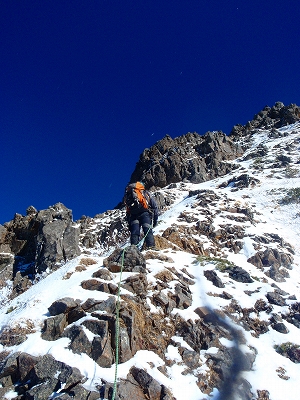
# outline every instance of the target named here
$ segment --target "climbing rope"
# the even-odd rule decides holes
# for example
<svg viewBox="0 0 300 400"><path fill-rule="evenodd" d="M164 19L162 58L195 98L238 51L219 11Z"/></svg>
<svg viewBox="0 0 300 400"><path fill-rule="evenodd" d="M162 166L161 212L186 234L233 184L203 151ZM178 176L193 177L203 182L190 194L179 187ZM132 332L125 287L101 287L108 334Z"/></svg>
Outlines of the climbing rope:
<svg viewBox="0 0 300 400"><path fill-rule="evenodd" d="M130 246L128 246L123 249L121 259L121 265L120 276L118 286L118 290L116 306L116 313L115 334L115 361L116 363L115 368L115 372L113 389L112 400L115 400L116 391L117 387L118 363L119 363L119 342L120 320L119 316L120 312L120 287L122 278L122 274L124 265L125 250ZM142 247L144 241L150 230L153 226L153 224L151 224L148 230L143 238L138 242L137 247L141 246Z"/></svg>
<svg viewBox="0 0 300 400"><path fill-rule="evenodd" d="M116 317L115 344L115 360L116 364L115 369L115 375L114 380L113 391L112 400L116 399L115 398L117 386L117 374L118 370L119 354L119 326L120 328L119 321L120 301L120 286L122 278L122 275L124 263L124 257L126 249L125 247L122 252L121 262L121 266L120 277L118 285L118 290L116 308Z"/></svg>

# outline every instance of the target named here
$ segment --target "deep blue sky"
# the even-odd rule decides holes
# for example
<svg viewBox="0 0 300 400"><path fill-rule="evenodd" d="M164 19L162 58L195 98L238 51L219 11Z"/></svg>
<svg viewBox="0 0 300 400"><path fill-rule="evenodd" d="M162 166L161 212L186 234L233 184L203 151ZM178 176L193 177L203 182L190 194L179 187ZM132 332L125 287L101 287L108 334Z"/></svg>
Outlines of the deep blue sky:
<svg viewBox="0 0 300 400"><path fill-rule="evenodd" d="M202 134L210 130L223 130L226 134L238 123L244 124L266 105L272 106L277 101L300 104L300 76L299 31L300 9L298 1L236 0L71 0L2 0L0 18L0 89L1 175L0 224L11 220L16 212L25 215L27 206L34 205L39 211L60 201L72 210L75 221L83 215L91 216L113 208L120 199L141 152L169 133L173 138L192 130Z"/></svg>

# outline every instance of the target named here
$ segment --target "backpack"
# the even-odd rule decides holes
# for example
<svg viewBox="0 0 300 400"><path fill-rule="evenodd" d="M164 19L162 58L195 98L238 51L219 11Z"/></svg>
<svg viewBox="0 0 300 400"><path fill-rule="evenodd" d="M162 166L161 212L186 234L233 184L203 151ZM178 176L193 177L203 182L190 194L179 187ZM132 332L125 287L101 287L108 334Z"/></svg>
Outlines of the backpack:
<svg viewBox="0 0 300 400"><path fill-rule="evenodd" d="M141 182L137 182L128 185L125 191L124 202L129 212L138 212L143 210L144 209L149 209L150 197L149 193L146 191L144 186Z"/></svg>

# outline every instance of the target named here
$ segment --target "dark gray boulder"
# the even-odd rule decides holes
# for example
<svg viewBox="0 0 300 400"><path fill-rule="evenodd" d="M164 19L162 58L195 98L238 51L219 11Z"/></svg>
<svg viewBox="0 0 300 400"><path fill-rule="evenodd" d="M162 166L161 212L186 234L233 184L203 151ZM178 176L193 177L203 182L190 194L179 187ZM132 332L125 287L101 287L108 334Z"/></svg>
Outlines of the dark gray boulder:
<svg viewBox="0 0 300 400"><path fill-rule="evenodd" d="M267 298L269 302L270 303L274 305L281 306L285 306L287 305L285 299L279 294L275 292L268 292L266 295Z"/></svg>
<svg viewBox="0 0 300 400"><path fill-rule="evenodd" d="M62 336L70 339L70 343L68 347L72 351L77 354L86 353L84 354L90 355L92 350L92 346L82 326L73 325L65 329Z"/></svg>
<svg viewBox="0 0 300 400"><path fill-rule="evenodd" d="M45 320L41 335L42 339L50 341L53 341L59 338L62 334L68 323L67 322L67 318L65 314L58 314Z"/></svg>
<svg viewBox="0 0 300 400"><path fill-rule="evenodd" d="M107 300L101 301L103 300L96 300L92 298L87 299L81 306L82 309L88 312L100 311L104 311L107 313L111 314L115 312L116 304L116 298L112 296L110 296Z"/></svg>
<svg viewBox="0 0 300 400"><path fill-rule="evenodd" d="M272 328L277 331L281 333L285 334L289 333L289 331L284 323L280 322L272 324Z"/></svg>
<svg viewBox="0 0 300 400"><path fill-rule="evenodd" d="M48 309L51 316L54 316L62 313L65 314L67 313L78 306L78 302L76 302L73 298L67 297L57 300L51 304L51 305Z"/></svg>
<svg viewBox="0 0 300 400"><path fill-rule="evenodd" d="M222 281L218 276L216 272L212 270L205 270L204 272L204 276L210 281L212 282L214 286L221 288L224 288L225 286Z"/></svg>
<svg viewBox="0 0 300 400"><path fill-rule="evenodd" d="M108 258L104 259L103 264L109 271L114 272L120 272L123 267L123 271L130 272L135 272L146 273L146 261L142 253L138 249L135 245L131 245L125 249L116 249Z"/></svg>
<svg viewBox="0 0 300 400"><path fill-rule="evenodd" d="M242 268L237 266L234 266L228 270L229 276L232 279L238 282L246 283L250 283L254 282L252 278L250 277L249 273Z"/></svg>

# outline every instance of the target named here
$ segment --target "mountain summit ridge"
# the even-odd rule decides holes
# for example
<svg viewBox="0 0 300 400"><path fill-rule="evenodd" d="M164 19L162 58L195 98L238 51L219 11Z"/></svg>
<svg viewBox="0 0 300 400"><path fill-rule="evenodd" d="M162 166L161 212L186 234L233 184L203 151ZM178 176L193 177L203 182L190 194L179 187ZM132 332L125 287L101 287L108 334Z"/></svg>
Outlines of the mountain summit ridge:
<svg viewBox="0 0 300 400"><path fill-rule="evenodd" d="M168 137L151 150L158 161L165 155L162 172L175 165L186 178L163 186L151 185L154 169L140 169L136 176L139 180L145 172L161 210L158 226L154 230L158 252L142 251L128 245L128 232L122 207L92 217L84 217L73 223L70 211L60 203L40 212L30 206L25 217L18 215L1 229L0 252L1 259L0 368L0 394L3 398L30 399L111 399L115 373L116 341L115 321L118 287L121 291L120 314L120 356L118 370L117 398L179 400L237 399L248 400L282 400L288 394L291 400L298 399L300 306L299 294L300 274L299 218L300 170L300 123L297 115L294 122L280 121L280 115L289 115L291 105L284 109L282 103L276 103L275 108L266 110L265 126L249 124L239 130L235 129L231 139L219 132L201 135L191 133L172 141ZM189 154L201 158L199 163L209 173L209 166L220 166L208 180L192 182L186 156L191 141L195 146ZM122 277L118 271L123 247L127 249ZM184 162L170 163L174 154L183 157ZM22 271L17 272L12 265L22 266L22 259L24 263ZM170 150L176 141L175 154ZM211 158L216 151L217 161Z"/></svg>
<svg viewBox="0 0 300 400"><path fill-rule="evenodd" d="M171 183L185 181L195 183L200 183L227 174L234 168L234 165L227 162L238 157L248 148L247 143L253 133L259 129L270 129L275 130L279 128L299 121L300 117L300 110L298 106L294 104L287 106L280 102L278 102L272 107L267 106L254 116L253 120L248 121L246 125L235 125L228 136L221 131L208 132L203 135L191 132L173 139L168 135L154 144L150 149L146 149L142 152L130 179L130 183L141 179L148 189L155 189L164 187ZM243 149L239 142L242 137Z"/></svg>

